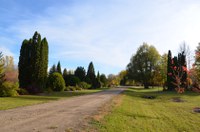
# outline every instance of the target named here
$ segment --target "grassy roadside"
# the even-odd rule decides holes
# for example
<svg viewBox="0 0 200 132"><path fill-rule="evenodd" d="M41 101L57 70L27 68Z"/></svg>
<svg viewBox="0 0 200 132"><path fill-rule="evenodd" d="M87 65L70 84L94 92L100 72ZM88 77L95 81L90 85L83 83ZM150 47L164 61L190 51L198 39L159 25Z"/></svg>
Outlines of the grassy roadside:
<svg viewBox="0 0 200 132"><path fill-rule="evenodd" d="M70 91L58 92L53 92L48 94L38 95L26 95L14 97L1 97L0 100L0 110L3 110L15 108L17 107L31 105L36 104L43 103L51 101L60 100L58 99L63 99L71 97L78 96L82 95L89 94L102 91L108 89L106 88L100 88L102 89L97 89L85 90L69 92Z"/></svg>
<svg viewBox="0 0 200 132"><path fill-rule="evenodd" d="M129 132L147 132L152 131L152 132L156 131L163 132L167 131L174 132L200 131L199 123L200 121L200 113L195 113L192 111L194 107L200 107L200 98L199 94L193 93L188 92L183 94L178 94L174 92L157 92L157 88L153 89L147 89L132 88L127 90L123 93L121 99L121 104L113 108L111 112L99 121L97 120L92 122L93 126L98 131L107 132L105 131L114 132L120 132L124 131ZM141 98L144 96L149 96L149 95L157 97L155 99L151 99ZM174 99L182 100L177 102Z"/></svg>

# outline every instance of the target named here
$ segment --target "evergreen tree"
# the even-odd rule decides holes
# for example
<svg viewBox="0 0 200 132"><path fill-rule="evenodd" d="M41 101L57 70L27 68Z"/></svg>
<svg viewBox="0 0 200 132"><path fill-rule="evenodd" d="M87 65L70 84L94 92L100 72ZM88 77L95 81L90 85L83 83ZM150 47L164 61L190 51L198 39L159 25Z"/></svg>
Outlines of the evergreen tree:
<svg viewBox="0 0 200 132"><path fill-rule="evenodd" d="M0 88L1 88L4 81L4 76L5 76L4 72L4 68L3 55L1 51L0 53Z"/></svg>
<svg viewBox="0 0 200 132"><path fill-rule="evenodd" d="M63 71L63 78L67 76L67 70L66 67Z"/></svg>
<svg viewBox="0 0 200 132"><path fill-rule="evenodd" d="M68 86L69 84L68 79L68 75L66 67L63 71L63 75L62 75L65 81L65 85Z"/></svg>
<svg viewBox="0 0 200 132"><path fill-rule="evenodd" d="M76 77L77 77L81 80L79 81L84 81L86 74L84 67L77 67L77 68L74 73Z"/></svg>
<svg viewBox="0 0 200 132"><path fill-rule="evenodd" d="M37 32L35 32L33 36L29 41L25 39L22 44L20 52L19 62L18 66L19 72L19 81L20 87L27 89L30 93L36 93L40 92L45 88L47 79L47 75L48 59L48 43L45 37L42 41L41 39L41 35Z"/></svg>
<svg viewBox="0 0 200 132"><path fill-rule="evenodd" d="M173 80L172 76L173 72L172 69L173 71L172 66L172 65L174 61L173 61L171 52L169 49L168 53L168 57L167 70L167 84L168 90L172 90L173 88L173 83L172 85Z"/></svg>
<svg viewBox="0 0 200 132"><path fill-rule="evenodd" d="M57 72L55 63L50 69L49 71L49 75L54 74L52 73Z"/></svg>
<svg viewBox="0 0 200 132"><path fill-rule="evenodd" d="M61 67L60 60L57 65L57 69L56 67L58 73L60 73L62 75Z"/></svg>
<svg viewBox="0 0 200 132"><path fill-rule="evenodd" d="M180 71L181 81L181 87L183 88L187 88L187 82L186 84L187 80L187 68L186 55L184 51L181 53L179 53L179 58L178 56L179 62Z"/></svg>
<svg viewBox="0 0 200 132"><path fill-rule="evenodd" d="M105 74L101 74L100 76L100 80L103 84L104 88L105 86L106 88L108 81Z"/></svg>
<svg viewBox="0 0 200 132"><path fill-rule="evenodd" d="M171 91L176 89L177 88L187 88L187 69L186 56L184 52L178 54L178 58L177 56L174 56L172 59L171 52L172 51L169 51L168 56L167 77L168 90Z"/></svg>
<svg viewBox="0 0 200 132"><path fill-rule="evenodd" d="M90 62L88 67L87 76L86 74L87 80L86 79L87 83L92 84L92 86L94 86L96 82L96 77L94 67L93 62Z"/></svg>
<svg viewBox="0 0 200 132"><path fill-rule="evenodd" d="M39 70L40 68L39 73L38 79L39 77L39 82L38 82L40 86L40 87L44 89L46 87L47 77L48 72L47 74L48 64L48 43L45 37L41 42L40 57L40 59Z"/></svg>
<svg viewBox="0 0 200 132"><path fill-rule="evenodd" d="M97 80L100 81L100 74L98 70L97 76Z"/></svg>
<svg viewBox="0 0 200 132"><path fill-rule="evenodd" d="M31 69L31 64L30 66L31 60L30 62L32 52L31 51L31 44L30 44L32 40L30 39L29 41L25 39L22 43L21 49L20 50L20 54L18 66L19 73L18 77L19 81L19 87L24 88L28 87L29 84L31 84L32 75L31 72L32 74Z"/></svg>

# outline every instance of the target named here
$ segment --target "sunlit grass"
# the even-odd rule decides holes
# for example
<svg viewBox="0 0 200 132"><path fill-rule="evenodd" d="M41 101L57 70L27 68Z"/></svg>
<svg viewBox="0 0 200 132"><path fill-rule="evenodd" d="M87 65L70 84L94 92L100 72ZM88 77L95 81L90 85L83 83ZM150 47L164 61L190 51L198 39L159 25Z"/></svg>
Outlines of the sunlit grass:
<svg viewBox="0 0 200 132"><path fill-rule="evenodd" d="M63 99L71 97L78 96L82 95L89 94L102 91L102 90L106 90L106 88L102 88L100 89L83 90L79 91L71 91L57 92L47 93L40 95L25 95L14 97L0 97L0 110L4 110L18 107L23 106L31 105L36 104L43 103L56 100Z"/></svg>
<svg viewBox="0 0 200 132"><path fill-rule="evenodd" d="M194 107L200 107L200 98L199 94L195 93L187 92L183 94L178 94L174 92L158 92L158 88L150 89L145 89L131 88L124 92L121 105L114 107L111 113L106 116L100 121L94 121L95 126L99 131L120 132L124 131L129 132L150 132L148 131L157 132L164 132L168 131L173 132L187 132L200 131L199 123L200 121L200 114L196 113L192 111ZM155 96L155 99L151 99L141 98L145 95L150 96ZM184 102L174 102L173 99L175 98L179 98Z"/></svg>

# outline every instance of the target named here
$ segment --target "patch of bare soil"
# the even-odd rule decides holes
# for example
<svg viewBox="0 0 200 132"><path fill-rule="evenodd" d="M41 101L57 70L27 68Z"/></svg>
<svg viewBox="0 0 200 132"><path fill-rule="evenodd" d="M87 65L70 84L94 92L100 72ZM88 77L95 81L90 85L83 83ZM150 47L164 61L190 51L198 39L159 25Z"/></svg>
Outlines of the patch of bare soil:
<svg viewBox="0 0 200 132"><path fill-rule="evenodd" d="M143 95L142 98L149 99L155 99L156 97L157 96L147 95Z"/></svg>
<svg viewBox="0 0 200 132"><path fill-rule="evenodd" d="M106 104L110 105L109 101L114 97L122 92L127 88L115 88L101 92L72 98L41 104L31 106L21 107L15 109L5 110L0 111L0 132L66 132L72 132L70 131L76 132L83 131L87 126L90 117L99 112L100 108Z"/></svg>
<svg viewBox="0 0 200 132"><path fill-rule="evenodd" d="M200 113L200 107L195 107L194 109L193 107L193 112L198 113Z"/></svg>
<svg viewBox="0 0 200 132"><path fill-rule="evenodd" d="M183 100L179 97L176 97L172 98L172 101L175 102L185 102L185 100Z"/></svg>

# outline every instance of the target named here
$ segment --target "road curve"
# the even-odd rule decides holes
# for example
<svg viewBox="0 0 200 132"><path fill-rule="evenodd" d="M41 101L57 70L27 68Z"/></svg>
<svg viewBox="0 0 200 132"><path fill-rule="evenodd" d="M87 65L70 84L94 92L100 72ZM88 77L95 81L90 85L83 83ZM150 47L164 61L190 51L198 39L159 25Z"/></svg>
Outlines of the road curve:
<svg viewBox="0 0 200 132"><path fill-rule="evenodd" d="M15 109L5 110L0 111L0 132L44 132L42 131L49 132L63 132L70 129L75 129L80 126L81 123L85 121L85 119L91 116L99 110L97 109L101 107L101 106L126 89L127 88L121 87L117 87L119 88L115 88L108 90L92 94L76 97L71 98L47 103L29 106L16 108Z"/></svg>

